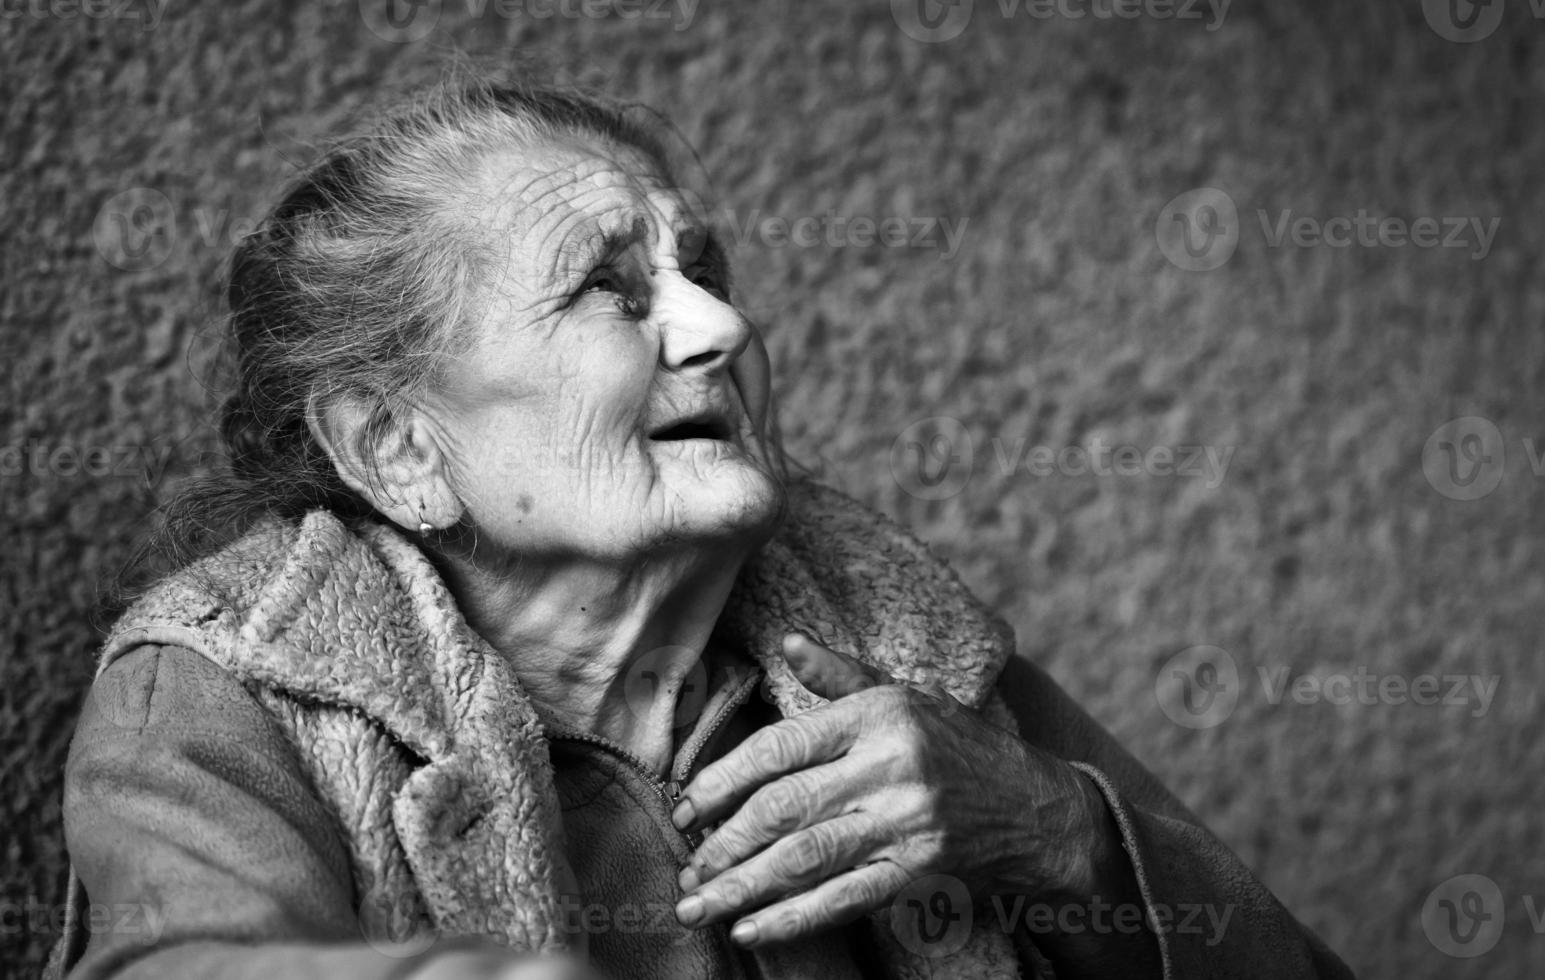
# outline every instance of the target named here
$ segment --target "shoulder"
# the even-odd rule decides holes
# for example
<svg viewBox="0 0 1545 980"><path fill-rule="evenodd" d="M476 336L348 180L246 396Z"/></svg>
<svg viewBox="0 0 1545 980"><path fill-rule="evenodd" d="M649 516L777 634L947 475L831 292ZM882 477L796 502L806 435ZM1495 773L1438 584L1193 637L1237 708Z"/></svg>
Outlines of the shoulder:
<svg viewBox="0 0 1545 980"><path fill-rule="evenodd" d="M265 520L225 547L160 579L139 597L112 626L100 654L98 672L143 646L182 647L228 665L223 649L242 632L267 638L342 569L358 575L359 569L378 564L357 532L327 510L312 510L300 522Z"/></svg>
<svg viewBox="0 0 1545 980"><path fill-rule="evenodd" d="M72 756L95 738L197 732L212 735L225 735L259 749L278 750L286 743L272 716L233 674L188 647L165 644L144 644L123 652L103 669L90 689L78 724Z"/></svg>
<svg viewBox="0 0 1545 980"><path fill-rule="evenodd" d="M191 820L206 820L218 813L233 826L260 819L256 807L278 815L302 833L335 869L344 867L334 833L335 815L323 805L317 784L280 720L234 674L190 649L173 645L145 644L123 654L102 671L89 692L70 746L65 782L65 821L72 852L83 845L93 827L121 834L130 826L167 826Z"/></svg>

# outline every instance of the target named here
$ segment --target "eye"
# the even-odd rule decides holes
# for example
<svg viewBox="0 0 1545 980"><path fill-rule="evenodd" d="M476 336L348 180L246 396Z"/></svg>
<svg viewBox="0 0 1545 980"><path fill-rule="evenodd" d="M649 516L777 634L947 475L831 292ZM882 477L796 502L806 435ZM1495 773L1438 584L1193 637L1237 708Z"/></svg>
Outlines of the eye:
<svg viewBox="0 0 1545 980"><path fill-rule="evenodd" d="M607 267L603 267L592 272L587 278L580 292L623 292L623 284L621 279L614 270Z"/></svg>
<svg viewBox="0 0 1545 980"><path fill-rule="evenodd" d="M686 278L695 285L709 292L724 303L729 301L729 288L728 279L720 265L709 263L699 263L686 269Z"/></svg>
<svg viewBox="0 0 1545 980"><path fill-rule="evenodd" d="M579 290L580 296L592 293L611 295L620 311L629 316L639 315L642 309L641 302L630 285L615 268L604 266L596 269L589 275Z"/></svg>

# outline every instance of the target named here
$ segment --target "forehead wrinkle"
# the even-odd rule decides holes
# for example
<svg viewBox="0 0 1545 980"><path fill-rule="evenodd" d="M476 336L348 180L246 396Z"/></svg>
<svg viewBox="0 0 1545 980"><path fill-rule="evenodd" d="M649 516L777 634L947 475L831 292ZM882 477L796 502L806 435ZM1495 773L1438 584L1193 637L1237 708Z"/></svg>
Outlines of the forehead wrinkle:
<svg viewBox="0 0 1545 980"><path fill-rule="evenodd" d="M700 244L712 235L658 171L634 153L631 160L608 157L589 147L581 154L562 146L520 157L514 172L503 172L496 157L484 170L491 197L497 199L491 223L506 230L506 270L530 270L528 288L543 290L550 284L570 281L584 264L597 261L609 249L643 240L653 248L659 243L659 226L670 230L670 241L689 261L701 254ZM544 167L529 156L557 158L569 164ZM524 281L529 277L517 273L513 278Z"/></svg>

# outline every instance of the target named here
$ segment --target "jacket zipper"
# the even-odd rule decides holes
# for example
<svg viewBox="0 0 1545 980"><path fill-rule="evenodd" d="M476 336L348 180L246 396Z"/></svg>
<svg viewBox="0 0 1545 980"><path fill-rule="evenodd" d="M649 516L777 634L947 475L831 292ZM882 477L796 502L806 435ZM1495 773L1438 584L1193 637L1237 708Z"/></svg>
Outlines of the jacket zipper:
<svg viewBox="0 0 1545 980"><path fill-rule="evenodd" d="M614 741L594 734L551 729L547 733L547 739L585 743L605 749L633 769L664 800L668 813L673 812L700 753L729 719L743 707L751 692L755 690L759 682L759 672L753 672L752 677L742 683L699 736L689 739L671 770L671 779L662 779L641 759ZM729 942L727 924L721 924L715 928L720 943L748 980L764 980L762 969L756 958L735 949ZM690 851L695 851L702 843L704 835L700 833L683 833L678 830L678 834L687 844Z"/></svg>
<svg viewBox="0 0 1545 980"><path fill-rule="evenodd" d="M739 711L756 686L757 679L754 673L750 680L741 680L741 686L720 709L702 732L689 739L671 770L670 778L664 779L657 775L650 766L616 742L599 735L555 729L548 732L548 739L583 742L605 749L625 762L658 793L665 803L668 812L674 812L701 752L734 714ZM702 833L681 833L693 851L702 844Z"/></svg>
<svg viewBox="0 0 1545 980"><path fill-rule="evenodd" d="M653 769L636 756L612 740L593 734L560 730L550 730L547 737L551 740L578 742L590 744L603 748L623 761L654 789L664 802L668 811L673 811L679 802L683 785L681 781L675 779L665 780L656 775ZM701 834L681 834L694 851L701 843Z"/></svg>

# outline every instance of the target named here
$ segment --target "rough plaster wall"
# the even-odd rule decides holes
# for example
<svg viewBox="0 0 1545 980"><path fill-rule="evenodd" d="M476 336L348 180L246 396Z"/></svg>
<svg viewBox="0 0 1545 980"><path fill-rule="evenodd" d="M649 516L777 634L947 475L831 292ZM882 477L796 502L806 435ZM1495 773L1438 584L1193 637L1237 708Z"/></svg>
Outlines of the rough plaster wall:
<svg viewBox="0 0 1545 980"><path fill-rule="evenodd" d="M71 447L169 454L164 475L10 472L0 480L5 547L0 553L0 882L7 902L58 902L61 884L60 769L94 645L92 593L178 475L205 465L207 400L188 369L204 363L217 263L283 176L382 82L434 78L451 55L540 55L666 109L698 147L740 223L757 216L936 216L967 222L957 255L907 248L744 246L737 257L747 306L767 326L791 446L840 486L910 523L1015 623L1023 644L1213 825L1262 878L1366 977L1522 976L1545 958L1522 901L1545 890L1538 700L1543 509L1524 440L1540 439L1541 279L1542 27L1520 9L1486 42L1452 45L1427 28L1418 3L1235 4L1218 32L1196 22L1003 19L985 2L960 39L921 45L898 30L887 3L703 3L683 31L670 22L473 17L451 2L428 41L396 44L371 34L353 3L173 3L155 25L26 14L0 21L3 289L1 447ZM1484 261L1455 249L1268 247L1255 209L1316 215L1501 216L1502 226ZM1256 668L1321 672L1497 674L1501 684L1492 707L1269 703ZM1108 444L1234 447L1227 479L1005 475L997 449L1085 444L1098 435ZM1203 184L1227 190L1243 215L1240 248L1223 269L1195 274L1167 264L1155 244L1154 222L1170 197ZM1472 961L1441 956L1422 934L1420 908L1433 885L1464 871L1489 875L1507 900L1507 928L1497 949ZM1448 500L1423 477L1422 448L1438 423L1465 413L1489 417L1507 440L1505 479L1482 501ZM1220 726L1195 731L1169 722L1153 693L1161 664L1199 643L1229 650L1246 682L1237 710ZM892 476L892 444L911 422L938 414L958 419L975 447L974 477L949 500L916 500ZM167 259L127 272L105 262L92 228L112 196L137 187L161 192L175 209ZM52 936L29 926L0 930L0 959L31 976Z"/></svg>

